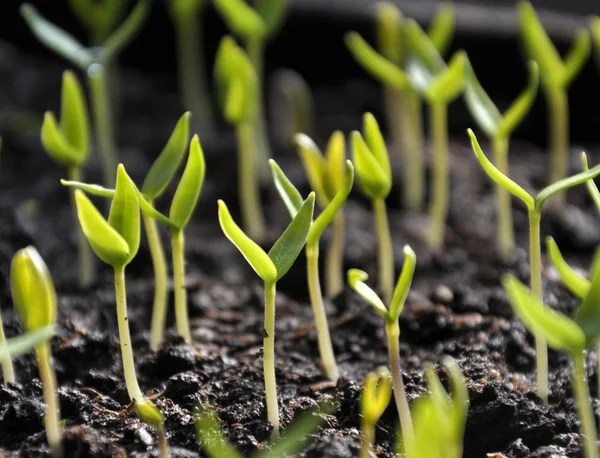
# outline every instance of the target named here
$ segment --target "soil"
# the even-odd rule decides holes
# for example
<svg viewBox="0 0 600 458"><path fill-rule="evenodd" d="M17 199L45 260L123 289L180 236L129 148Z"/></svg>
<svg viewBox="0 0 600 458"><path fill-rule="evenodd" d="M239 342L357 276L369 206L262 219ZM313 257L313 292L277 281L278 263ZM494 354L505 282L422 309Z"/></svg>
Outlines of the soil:
<svg viewBox="0 0 600 458"><path fill-rule="evenodd" d="M452 198L444 253L432 256L422 241L427 218L404 211L401 205L402 168L395 154L394 189L388 201L397 270L401 269L403 244L409 243L417 253L418 264L412 289L401 317L401 353L408 395L413 400L424 392L423 368L449 354L456 358L469 382L470 406L464 444L464 457L536 457L581 456L581 444L571 389L569 361L565 355L550 351L550 405L545 407L535 393L533 340L513 314L500 285L500 275L510 272L527 282L527 216L520 202L513 202L518 249L510 263L495 256L495 190L478 165L462 133L451 144ZM0 129L4 138L0 176L0 303L7 336L22 332L10 300L8 269L15 250L34 243L52 270L59 297L59 333L51 340L64 428L64 445L68 457L157 457L153 432L142 424L128 406L118 343L111 268L101 264L99 281L88 292L78 289L73 217L66 190L57 183L64 172L45 156L39 142L40 112L58 107L61 65L27 57L6 46L0 47ZM194 429L193 411L198 405L215 406L229 440L246 455L265 446L271 432L265 413L261 355L263 310L261 284L218 228L216 199L224 198L237 218L233 136L225 127L217 139L204 143L208 172L198 209L186 232L187 284L194 345L186 345L174 334L170 315L168 339L159 353L148 350L148 333L153 290L151 260L144 246L127 270L129 318L140 384L166 415L166 429L173 457L204 457ZM277 288L276 366L282 423L287 426L297 414L323 400L334 400L337 410L325 420L302 457L355 458L360 446L358 399L365 374L388 361L382 318L347 288L327 306L334 347L343 376L336 385L327 381L319 369L316 335L307 294L303 255ZM170 80L146 77L124 69L118 130L122 159L134 180L140 180L166 140L181 111ZM43 426L44 403L33 354L14 359L18 382L0 390L0 457L50 457ZM568 192L568 204L562 212L545 212L542 233L554 235L568 261L585 270L600 239L597 213L583 187ZM379 105L380 95L374 83L350 82L344 86L317 88L318 130L315 135L321 145L333 128L357 129L363 110ZM376 241L369 204L355 191L345 208L347 231L345 266L365 269L376 283ZM545 152L532 144L515 140L511 146L512 178L532 190L543 186L548 165ZM289 221L286 211L272 186L266 183L262 195L269 228L268 247ZM567 313L575 304L551 267L544 262L545 302ZM376 451L378 457L392 457L398 417L392 402L378 425ZM282 167L304 193L309 189L294 150L280 147L275 154ZM600 413L595 370L591 351L588 375L596 413ZM101 179L96 160L92 160L86 173L89 182ZM573 151L572 170L578 170L578 155ZM600 158L589 151L591 164Z"/></svg>

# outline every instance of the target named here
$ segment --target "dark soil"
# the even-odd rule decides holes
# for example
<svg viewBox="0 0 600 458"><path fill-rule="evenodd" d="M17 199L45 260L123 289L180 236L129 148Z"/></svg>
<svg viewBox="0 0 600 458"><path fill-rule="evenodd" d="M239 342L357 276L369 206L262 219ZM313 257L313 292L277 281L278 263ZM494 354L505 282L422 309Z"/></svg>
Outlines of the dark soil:
<svg viewBox="0 0 600 458"><path fill-rule="evenodd" d="M510 457L580 456L581 444L571 391L569 363L565 355L550 351L551 397L548 408L535 396L533 339L513 315L498 281L508 271L527 281L527 216L518 201L514 213L519 249L510 263L501 262L495 255L495 193L466 144L465 135L459 134L452 146L452 200L445 253L430 255L421 238L427 218L405 212L400 206L401 168L396 155L395 188L388 202L398 271L403 245L409 243L417 253L418 265L411 294L401 317L401 351L408 394L412 400L424 392L423 366L438 363L444 354L456 357L468 381L471 402L465 439L465 457L505 456ZM22 332L10 300L8 272L12 254L27 244L35 244L52 270L58 291L60 332L51 342L60 391L61 416L66 422L64 439L68 457L156 456L153 434L128 407L118 345L112 276L108 266L100 265L101 277L89 292L76 287L75 235L67 191L57 183L63 172L45 156L38 141L40 112L58 108L61 66L19 56L14 50L0 47L0 130L4 137L0 175L0 298L6 333L11 336ZM156 355L147 348L153 287L150 257L144 246L126 272L131 329L140 384L165 413L168 439L174 457L203 457L194 429L193 410L200 405L215 406L230 441L246 454L263 447L271 432L265 413L261 355L263 310L261 284L218 228L216 199L224 198L236 213L234 143L226 129L217 141L204 143L208 172L200 203L186 235L189 302L195 346L186 345L170 331L166 344ZM323 400L335 400L338 410L323 423L303 457L356 457L360 443L358 402L361 382L368 371L387 363L382 319L366 304L347 289L328 305L333 342L343 378L336 385L326 381L319 369L316 338L306 284L303 256L280 285L277 300L276 362L282 421L286 426L299 413ZM124 70L118 129L123 161L136 181L142 178L155 155L160 151L181 111L170 80L148 79ZM43 425L44 406L33 354L14 360L19 383L0 389L0 456L49 457ZM568 193L569 206L559 215L548 210L543 220L543 233L554 235L568 260L585 270L600 238L597 215L583 187ZM379 104L379 93L373 84L349 83L342 87L318 89L318 138L321 145L331 130L358 128L362 112ZM368 204L355 192L345 209L347 222L346 267L362 267L376 283L376 237ZM531 190L544 184L547 159L542 149L514 140L511 151L512 177ZM273 187L265 184L263 196L272 241L288 222L288 216ZM376 453L391 458L398 418L393 402L378 425ZM575 304L546 262L544 274L546 302L565 312ZM277 158L285 171L304 190L309 189L294 151L279 149ZM590 359L590 386L598 414L596 371ZM95 160L89 166L88 180L100 180ZM578 169L578 155L573 150L573 172Z"/></svg>

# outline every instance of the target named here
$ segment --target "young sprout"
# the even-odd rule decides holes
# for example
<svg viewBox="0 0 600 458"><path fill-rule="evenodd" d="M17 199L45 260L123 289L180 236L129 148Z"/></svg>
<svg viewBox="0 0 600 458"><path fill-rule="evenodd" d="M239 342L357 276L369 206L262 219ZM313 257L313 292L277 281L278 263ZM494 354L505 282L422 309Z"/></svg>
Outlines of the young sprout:
<svg viewBox="0 0 600 458"><path fill-rule="evenodd" d="M10 284L13 303L25 332L29 333L45 330L55 325L57 310L57 302L55 290L51 275L43 259L32 245L20 250L13 256L10 272ZM48 340L44 340L35 346L35 351L46 409L45 424L48 443L54 457L62 457L61 431L56 376L51 360L51 348Z"/></svg>
<svg viewBox="0 0 600 458"><path fill-rule="evenodd" d="M385 411L391 398L392 390L392 383L389 370L385 367L381 367L374 371L368 374L364 383L364 389L361 395L360 402L362 443L359 458L370 458L375 440L375 428L378 421Z"/></svg>
<svg viewBox="0 0 600 458"><path fill-rule="evenodd" d="M425 375L431 393L416 400L413 405L414 436L413 440L404 443L405 454L406 458L461 458L463 454L463 439L469 405L469 397L463 374L454 360L447 356L443 361L449 373L449 380L452 392L453 398L450 398L432 367L426 368Z"/></svg>
<svg viewBox="0 0 600 458"><path fill-rule="evenodd" d="M494 163L501 173L508 176L508 152L510 135L528 112L536 98L538 87L538 65L533 61L529 62L529 80L528 84L519 96L502 115L480 84L468 59L466 59L464 99L472 117L489 138L494 154ZM510 199L510 195L501 187L497 185L497 250L502 258L507 259L514 250L514 239Z"/></svg>
<svg viewBox="0 0 600 458"><path fill-rule="evenodd" d="M600 191L596 185L593 179L586 181L586 186L592 199L594 202L598 210L600 211ZM585 173L589 170L586 152L581 152L582 168Z"/></svg>
<svg viewBox="0 0 600 458"><path fill-rule="evenodd" d="M572 319L546 306L540 297L533 293L518 280L511 276L505 276L502 281L510 303L516 314L528 330L537 336L542 335L551 347L558 351L566 351L571 356L573 363L573 388L577 410L584 438L584 454L586 458L598 458L597 436L593 410L591 404L589 389L586 379L585 360L585 350L600 337L600 316L597 305L600 300L600 270L597 265L592 275L591 286Z"/></svg>
<svg viewBox="0 0 600 458"><path fill-rule="evenodd" d="M168 7L174 26L177 40L179 90L184 107L193 113L200 135L207 136L214 134L215 122L208 85L205 76L206 66L204 60L204 49L201 30L199 30L199 23L207 4L206 0L170 0Z"/></svg>
<svg viewBox="0 0 600 458"><path fill-rule="evenodd" d="M592 16L590 19L590 24L591 36L594 46L595 51L596 63L599 70L600 68L600 16Z"/></svg>
<svg viewBox="0 0 600 458"><path fill-rule="evenodd" d="M567 90L574 79L580 72L589 55L591 46L589 32L584 27L577 30L573 46L563 61L551 41L538 18L532 5L526 1L521 1L518 6L518 13L521 31L526 51L530 57L539 65L542 84L548 104L549 114L549 130L551 150L551 168L549 176L551 184L566 177L568 172L569 136L569 123ZM558 196L558 202L563 203L565 194Z"/></svg>
<svg viewBox="0 0 600 458"><path fill-rule="evenodd" d="M82 181L81 170L87 160L90 146L89 124L87 106L83 92L74 73L66 70L63 74L61 109L61 117L58 123L54 114L49 111L45 113L41 131L41 142L48 155L59 164L66 167L69 180ZM78 229L79 279L79 286L86 289L93 283L95 276L95 265L90 248L82 232ZM75 209L74 190L70 190L70 195L76 223L77 218Z"/></svg>
<svg viewBox="0 0 600 458"><path fill-rule="evenodd" d="M262 241L267 233L260 201L260 181L257 176L257 161L255 145L256 125L254 121L257 115L258 100L256 94L258 82L256 72L250 60L241 48L237 46L233 38L226 36L221 41L215 61L214 74L217 85L219 102L226 120L235 127L238 145L238 188L243 226L253 240Z"/></svg>
<svg viewBox="0 0 600 458"><path fill-rule="evenodd" d="M413 438L413 429L409 405L407 400L401 371L399 345L400 330L398 320L403 307L406 301L413 277L416 263L416 254L407 244L404 248L404 262L401 274L398 279L393 296L387 309L380 297L364 282L369 278L366 273L357 269L348 270L348 284L384 318L386 335L388 342L388 352L396 405L399 416L405 444Z"/></svg>
<svg viewBox="0 0 600 458"><path fill-rule="evenodd" d="M164 424L164 417L157 407L143 395L137 380L128 320L125 278L125 268L133 259L137 253L140 241L140 213L138 199L138 191L121 164L117 168L116 185L107 221L79 188L75 192L79 222L93 250L100 259L111 266L114 271L117 317L125 381L128 394L141 420L157 429L159 438L162 442L160 447L163 451L166 446L163 432Z"/></svg>
<svg viewBox="0 0 600 458"><path fill-rule="evenodd" d="M218 210L219 222L225 235L237 248L264 283L265 310L263 348L263 363L267 413L268 421L273 425L273 436L279 435L279 418L275 371L274 337L275 331L275 306L276 284L290 269L304 246L310 229L313 213L315 196L312 192L304 202L292 221L268 253L246 235L233 220L226 205L221 199L218 203Z"/></svg>
<svg viewBox="0 0 600 458"><path fill-rule="evenodd" d="M90 41L95 45L101 45L108 37L115 28L123 15L126 4L119 0L104 0L100 1L94 0L68 0L69 5L74 13L89 33Z"/></svg>
<svg viewBox="0 0 600 458"><path fill-rule="evenodd" d="M313 186L317 199L323 207L323 211L310 226L306 241L307 273L309 292L315 320L320 357L324 372L330 380L337 381L339 374L331 341L319 279L318 263L319 253L319 242L322 235L327 226L338 217L340 209L344 204L352 188L354 177L354 169L350 161L346 161L344 170L342 164L332 163L331 176L323 171L322 180L319 187ZM270 161L274 183L292 218L296 216L302 207L303 200L299 192L284 174L274 160ZM315 162L317 158L324 162L321 155L309 157L311 167L318 167L325 164ZM325 187L329 187L329 194L321 195ZM343 143L340 157L343 162ZM334 179L338 177L342 178L341 182Z"/></svg>
<svg viewBox="0 0 600 458"><path fill-rule="evenodd" d="M391 169L387 149L376 120L372 114L366 113L363 118L363 136L357 131L352 132L351 137L353 157L360 189L372 202L379 249L378 258L378 289L383 295L384 301L389 302L392 297L394 274L394 260L393 245L389 226L385 201L392 187L392 180Z"/></svg>
<svg viewBox="0 0 600 458"><path fill-rule="evenodd" d="M11 352L6 350L5 354L0 356L0 364L2 368L2 372L4 384L5 388L10 383L15 383L16 380L13 366ZM0 316L0 349L5 348L7 343L6 338L3 327L1 313Z"/></svg>
<svg viewBox="0 0 600 458"><path fill-rule="evenodd" d="M542 278L541 255L540 223L543 205L549 198L574 186L584 183L600 174L600 164L589 171L577 174L559 181L545 188L534 197L496 168L485 156L474 133L469 128L468 133L470 137L473 150L480 164L488 176L498 185L523 202L528 209L530 240L530 287L534 295L542 301ZM548 372L547 349L544 335L536 335L537 383L539 397L547 403L548 399Z"/></svg>
<svg viewBox="0 0 600 458"><path fill-rule="evenodd" d="M40 15L38 11L31 5L27 3L22 5L20 11L35 37L47 47L83 71L87 76L90 91L96 138L100 152L105 185L112 188L114 184L114 171L117 166L117 150L114 135L114 131L108 86L106 79L106 69L123 50L140 30L142 24L149 13L151 0L138 0L132 11L119 26L95 46L86 48L69 33L53 24ZM86 16L95 21L100 20L86 7ZM98 3L93 1L85 3Z"/></svg>

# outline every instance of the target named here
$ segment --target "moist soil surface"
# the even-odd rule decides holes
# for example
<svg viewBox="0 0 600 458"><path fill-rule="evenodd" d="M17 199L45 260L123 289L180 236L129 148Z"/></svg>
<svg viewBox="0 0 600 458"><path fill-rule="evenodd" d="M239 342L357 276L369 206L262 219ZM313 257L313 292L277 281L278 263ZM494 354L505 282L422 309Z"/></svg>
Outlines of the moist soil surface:
<svg viewBox="0 0 600 458"><path fill-rule="evenodd" d="M551 401L546 407L535 393L535 358L533 340L513 314L500 285L501 274L511 273L528 282L528 218L521 202L514 202L514 219L518 248L510 261L501 261L495 254L495 190L477 163L462 133L451 142L452 190L445 251L431 255L423 241L428 219L401 208L402 166L393 150L395 187L388 200L397 271L401 270L403 245L409 243L417 253L418 264L411 292L400 319L400 348L408 396L413 399L425 393L424 366L434 364L445 383L442 355L455 357L468 380L470 406L464 442L464 457L534 457L581 456L581 443L571 389L569 361L565 355L549 351ZM56 284L59 300L59 333L51 340L64 425L64 446L68 457L157 456L153 431L141 423L128 405L118 342L113 278L109 266L99 264L99 278L91 290L77 287L76 238L68 194L58 181L65 173L45 156L39 141L40 112L58 109L61 66L21 55L8 47L0 47L0 128L4 135L0 179L0 298L5 329L9 337L22 332L10 298L8 276L11 256L25 245L34 244L48 263ZM225 126L220 134L203 142L207 161L207 177L198 208L186 232L187 285L194 344L189 346L174 334L172 311L166 341L156 354L147 347L154 282L150 257L144 244L126 272L130 326L140 384L164 413L172 457L204 457L194 429L194 409L201 405L216 408L227 436L244 455L265 447L271 430L266 418L262 372L263 305L261 283L218 228L216 199L225 199L238 219L234 140ZM278 286L276 328L276 370L282 424L287 426L298 414L322 401L335 401L336 411L326 418L302 457L356 457L360 446L359 401L362 380L368 372L388 362L382 318L347 288L327 305L333 343L343 377L336 383L328 382L319 369L317 343L305 279L304 255ZM166 141L181 111L171 77L150 79L122 69L118 128L122 159L133 178L139 182ZM44 406L34 355L30 354L14 359L18 383L0 389L0 456L50 457L43 425ZM543 234L554 236L568 261L585 272L600 238L597 214L583 186L568 193L568 204L559 212L549 208L543 219ZM358 128L363 110L380 105L375 85L352 82L337 88L317 88L317 140L322 146L331 130ZM368 203L355 190L345 209L347 228L345 268L358 267L368 272L376 285L377 240ZM544 186L548 161L543 149L515 139L510 152L512 178L530 190ZM262 195L269 230L268 247L290 220L273 186L265 180ZM544 294L547 303L567 314L576 303L544 258ZM398 423L395 406L392 401L377 427L376 456L392 457ZM276 148L276 160L305 194L309 188L294 149ZM599 412L595 364L590 357L588 374L595 410ZM99 182L100 175L95 155L86 171L88 181ZM572 172L579 170L578 151L572 150ZM171 196L165 195L158 206L166 210ZM589 161L598 162L592 149ZM162 232L168 250L168 233ZM329 242L325 234L322 253Z"/></svg>

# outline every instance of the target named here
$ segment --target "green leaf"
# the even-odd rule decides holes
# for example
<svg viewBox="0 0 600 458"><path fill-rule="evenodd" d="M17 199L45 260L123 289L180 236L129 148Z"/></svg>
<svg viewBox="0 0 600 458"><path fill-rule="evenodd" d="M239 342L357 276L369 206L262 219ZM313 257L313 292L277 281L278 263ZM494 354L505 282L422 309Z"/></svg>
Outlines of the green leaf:
<svg viewBox="0 0 600 458"><path fill-rule="evenodd" d="M582 300L587 294L590 288L590 282L579 274L566 263L556 243L553 238L549 236L546 239L547 251L548 255L566 287L576 296Z"/></svg>
<svg viewBox="0 0 600 458"><path fill-rule="evenodd" d="M41 142L44 149L51 158L58 163L68 168L80 166L80 155L68 142L59 128L57 124L56 119L52 112L46 112L43 120L41 132Z"/></svg>
<svg viewBox="0 0 600 458"><path fill-rule="evenodd" d="M55 325L57 310L57 302L55 290L51 275L44 261L34 246L29 246L20 250L13 256L10 271L10 285L13 303L25 331L29 332Z"/></svg>
<svg viewBox="0 0 600 458"><path fill-rule="evenodd" d="M568 177L548 186L538 193L535 199L535 208L540 212L544 203L544 202L552 196L567 189L584 183L600 175L600 165L598 165L593 168L575 175Z"/></svg>
<svg viewBox="0 0 600 458"><path fill-rule="evenodd" d="M122 15L126 4L121 0L68 0L69 5L79 20L91 34L97 46L115 27Z"/></svg>
<svg viewBox="0 0 600 458"><path fill-rule="evenodd" d="M27 332L21 335L9 339L2 345L0 345L0 360L9 357L15 357L27 353L42 343L50 339L55 332L56 328L53 324L50 326L41 328L31 332Z"/></svg>
<svg viewBox="0 0 600 458"><path fill-rule="evenodd" d="M408 19L405 24L406 37L409 56L413 57L411 60L418 60L430 75L437 75L445 69L446 65L442 57L429 37L417 23L412 19Z"/></svg>
<svg viewBox="0 0 600 458"><path fill-rule="evenodd" d="M139 417L142 422L151 426L157 429L163 427L164 423L164 416L160 410L151 402L147 400L143 400L142 402L139 402L134 399L134 407Z"/></svg>
<svg viewBox="0 0 600 458"><path fill-rule="evenodd" d="M444 458L448 452L448 419L440 417L439 412L432 397L430 396L424 396L414 401L411 406L413 422L414 436L410 442L405 444L406 456L413 458ZM431 434L431 431L436 431L436 434Z"/></svg>
<svg viewBox="0 0 600 458"><path fill-rule="evenodd" d="M380 52L384 57L397 66L401 66L403 58L403 41L402 24L403 18L401 13L397 6L389 1L384 2L378 2L376 6L376 23L377 41Z"/></svg>
<svg viewBox="0 0 600 458"><path fill-rule="evenodd" d="M590 195L592 199L596 205L597 208L600 212L600 191L596 185L593 179L589 179L591 180L586 181L586 186ZM587 158L585 152L581 152L582 165L583 171L586 172L589 170Z"/></svg>
<svg viewBox="0 0 600 458"><path fill-rule="evenodd" d="M516 278L510 275L503 277L502 282L510 303L518 317L529 331L536 335L543 336L547 341L549 346L557 350L573 352L583 351L586 346L586 337L583 331L576 322L548 307Z"/></svg>
<svg viewBox="0 0 600 458"><path fill-rule="evenodd" d="M385 411L391 399L392 391L392 383L390 371L385 367L381 367L374 371L369 373L365 379L363 391L361 395L360 404L361 413L366 424L371 425L375 425Z"/></svg>
<svg viewBox="0 0 600 458"><path fill-rule="evenodd" d="M575 314L575 321L581 328L587 339L588 344L596 340L600 335L600 268L598 268L600 257L600 249L598 249L594 257L594 267L590 273L591 276L587 293L584 298L582 303Z"/></svg>
<svg viewBox="0 0 600 458"><path fill-rule="evenodd" d="M496 106L480 84L476 76L468 57L465 61L465 85L464 98L471 115L478 125L480 129L484 131L487 136L491 138L497 138L499 129L502 120L502 116Z"/></svg>
<svg viewBox="0 0 600 458"><path fill-rule="evenodd" d="M591 38L594 43L596 59L598 65L600 65L600 16L593 16L590 18L590 22Z"/></svg>
<svg viewBox="0 0 600 458"><path fill-rule="evenodd" d="M346 145L344 133L338 130L333 132L326 146L325 153L325 169L324 173L325 179L325 186L329 200L333 199L335 195L344 185L347 170L346 155Z"/></svg>
<svg viewBox="0 0 600 458"><path fill-rule="evenodd" d="M363 133L366 144L379 164L391 184L391 168L386 144L377 122L373 114L366 112L363 117Z"/></svg>
<svg viewBox="0 0 600 458"><path fill-rule="evenodd" d="M350 287L363 298L363 299L377 310L385 320L388 320L390 316L386 307L376 293L365 283L369 278L367 273L358 269L349 269L347 275L347 280Z"/></svg>
<svg viewBox="0 0 600 458"><path fill-rule="evenodd" d="M177 123L166 145L161 152L152 165L142 185L142 193L151 200L158 198L164 191L173 178L183 159L189 139L189 120L192 113L186 112L181 117Z"/></svg>
<svg viewBox="0 0 600 458"><path fill-rule="evenodd" d="M312 221L314 208L315 193L311 192L296 215L283 233L268 252L268 255L276 269L277 273L277 280L281 279L289 270L297 258L305 244Z"/></svg>
<svg viewBox="0 0 600 458"><path fill-rule="evenodd" d="M225 235L236 247L239 250L246 260L264 282L273 282L277 280L277 269L267 253L244 233L234 221L225 203L221 199L218 202L218 213L220 225Z"/></svg>
<svg viewBox="0 0 600 458"><path fill-rule="evenodd" d="M187 163L177 188L170 207L169 219L182 231L189 221L195 208L203 185L205 173L205 161L203 152L197 134L191 139Z"/></svg>
<svg viewBox="0 0 600 458"><path fill-rule="evenodd" d="M315 193L320 206L325 207L329 201L329 195L325 183L327 179L326 172L327 165L326 161L318 147L311 138L304 134L297 134L294 138L296 144L311 188Z"/></svg>
<svg viewBox="0 0 600 458"><path fill-rule="evenodd" d="M390 305L389 315L391 322L397 322L406 301L414 275L416 264L416 254L409 245L405 245L403 249L404 257L404 261L401 274L398 279L392 298Z"/></svg>
<svg viewBox="0 0 600 458"><path fill-rule="evenodd" d="M214 0L213 4L228 26L233 32L244 40L265 38L268 32L268 27L261 15L243 0Z"/></svg>
<svg viewBox="0 0 600 458"><path fill-rule="evenodd" d="M445 54L453 38L455 29L455 14L454 7L450 4L443 3L437 10L427 33L432 43L441 56Z"/></svg>
<svg viewBox="0 0 600 458"><path fill-rule="evenodd" d="M63 74L62 86L61 113L60 129L66 140L78 154L78 161L79 165L83 164L86 160L89 152L90 146L89 121L87 107L83 91L74 73L66 70Z"/></svg>
<svg viewBox="0 0 600 458"><path fill-rule="evenodd" d="M356 173L358 178L359 186L364 194L371 199L384 198L388 195L391 190L391 181L366 144L360 133L355 131L351 135L353 159L356 169Z"/></svg>
<svg viewBox="0 0 600 458"><path fill-rule="evenodd" d="M197 435L200 440L203 451L211 458L221 458L225 457L232 458L243 458L243 455L237 451L227 439L219 424L219 420L215 411L204 408L198 408L195 414L196 419L195 424Z"/></svg>
<svg viewBox="0 0 600 458"><path fill-rule="evenodd" d="M137 189L127 174L123 165L119 164L117 171L117 175L114 198L111 203L108 222L124 240L128 247L128 257L125 264L130 262L135 256L139 248L140 240L140 212Z"/></svg>
<svg viewBox="0 0 600 458"><path fill-rule="evenodd" d="M514 196L521 200L527 207L529 211L533 210L535 205L534 198L516 183L501 172L489 161L482 151L475 135L471 129L468 129L468 133L471 139L472 148L480 164L486 173L494 182Z"/></svg>
<svg viewBox="0 0 600 458"><path fill-rule="evenodd" d="M285 17L289 4L289 0L258 0L256 4L256 11L262 18L266 27L266 36L273 36L279 29Z"/></svg>
<svg viewBox="0 0 600 458"><path fill-rule="evenodd" d="M84 182L73 181L61 179L60 181L62 185L68 187L82 190L89 194L100 197L107 198L113 198L115 193L114 189L110 189L99 185L83 183Z"/></svg>
<svg viewBox="0 0 600 458"><path fill-rule="evenodd" d="M276 188L292 218L296 216L300 210L304 202L300 193L283 172L278 165L273 159L269 159L269 163L272 173L272 177Z"/></svg>
<svg viewBox="0 0 600 458"><path fill-rule="evenodd" d="M460 447L461 452L455 456L462 456L462 443L467 419L469 404L469 396L468 389L465 382L465 378L457 363L452 357L447 356L443 358L443 363L448 370L450 375L449 379L452 391L453 405L453 419L452 424L454 432L454 437Z"/></svg>
<svg viewBox="0 0 600 458"><path fill-rule="evenodd" d="M587 29L583 28L578 30L573 44L569 52L566 56L564 62L564 66L563 87L568 87L579 73L580 73L591 52L591 44L590 35Z"/></svg>
<svg viewBox="0 0 600 458"><path fill-rule="evenodd" d="M448 67L437 75L431 82L425 93L426 98L432 102L441 102L447 104L451 102L462 93L464 86L464 73L467 56L464 51L457 51L453 56L449 63Z"/></svg>

